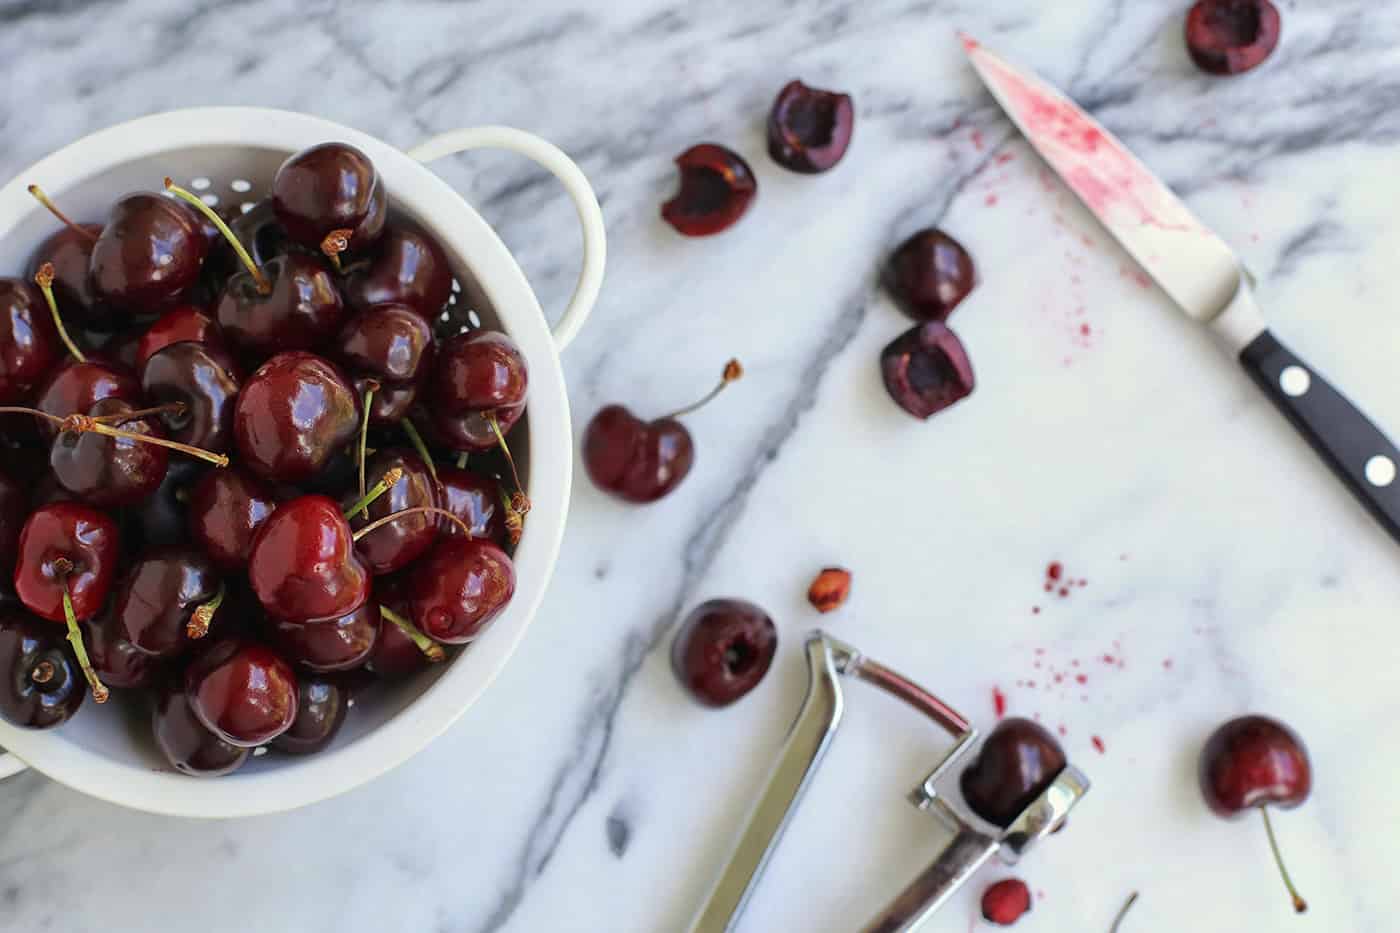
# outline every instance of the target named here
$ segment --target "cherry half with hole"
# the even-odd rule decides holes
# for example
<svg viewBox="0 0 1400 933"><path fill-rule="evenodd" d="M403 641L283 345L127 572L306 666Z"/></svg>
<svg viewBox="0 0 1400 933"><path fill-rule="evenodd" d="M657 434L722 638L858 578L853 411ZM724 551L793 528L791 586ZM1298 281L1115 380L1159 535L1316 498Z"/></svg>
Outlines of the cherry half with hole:
<svg viewBox="0 0 1400 933"><path fill-rule="evenodd" d="M14 278L0 278L0 404L11 404L25 401L47 377L64 352L56 332L51 314L42 295L34 285Z"/></svg>
<svg viewBox="0 0 1400 933"><path fill-rule="evenodd" d="M969 396L975 387L975 380L970 361L962 344L954 332L941 323L932 321L913 328L890 343L881 353L881 370L887 392L902 409L919 419L927 419Z"/></svg>
<svg viewBox="0 0 1400 933"><path fill-rule="evenodd" d="M985 740L976 758L961 775L960 784L963 796L971 810L985 820L1003 828L1008 826L1047 789L1068 763L1062 749L1050 733L1032 720L1012 717L1001 720Z"/></svg>
<svg viewBox="0 0 1400 933"><path fill-rule="evenodd" d="M254 642L238 639L223 639L202 648L186 669L184 682L187 699L196 718L219 738L232 745L247 748L265 744L290 729L298 710L298 682L292 668L272 650Z"/></svg>
<svg viewBox="0 0 1400 933"><path fill-rule="evenodd" d="M486 540L460 537L442 539L429 554L414 564L408 572L407 594L413 624L430 638L448 644L466 644L478 636L504 609L514 594L516 580L512 561L502 549Z"/></svg>
<svg viewBox="0 0 1400 933"><path fill-rule="evenodd" d="M152 715L152 732L157 745L170 765L183 774L195 777L216 777L229 774L241 767L251 755L250 749L228 743L206 727L195 715L182 683L175 681L158 689Z"/></svg>
<svg viewBox="0 0 1400 933"><path fill-rule="evenodd" d="M1270 806L1286 810L1299 806L1309 797L1312 786L1312 768L1306 747L1296 733L1279 721L1259 715L1249 715L1228 721L1213 732L1202 749L1198 770L1200 788L1206 803L1216 815L1227 818L1237 818L1257 809L1263 818L1273 855L1296 912L1306 912L1307 904L1297 891L1284 865L1268 812Z"/></svg>
<svg viewBox="0 0 1400 933"><path fill-rule="evenodd" d="M333 142L311 147L292 155L280 166L273 179L271 194L274 212L289 238L308 250L319 251L329 236L338 231L347 231L348 247L352 252L363 251L374 245L383 232L388 206L387 193L373 164L363 152L345 143Z"/></svg>
<svg viewBox="0 0 1400 933"><path fill-rule="evenodd" d="M582 448L583 460L590 477L599 488L625 501L638 504L654 502L674 491L689 473L694 463L695 449L691 434L679 418L705 405L729 384L742 376L742 368L736 359L727 363L718 386L697 403L654 420L645 423L624 406L615 404L602 409L591 419L585 431Z"/></svg>
<svg viewBox="0 0 1400 933"><path fill-rule="evenodd" d="M188 495L188 517L190 537L222 570L241 573L246 567L251 553L254 534L278 506L272 487L261 479L235 467L210 471L195 483Z"/></svg>
<svg viewBox="0 0 1400 933"><path fill-rule="evenodd" d="M1251 70L1268 58L1277 46L1281 32L1281 18L1277 7L1269 0L1199 0L1188 13L1185 29L1186 44L1192 60L1201 70L1214 75L1235 75Z"/></svg>
<svg viewBox="0 0 1400 933"><path fill-rule="evenodd" d="M780 91L771 109L768 124L768 152L775 162L792 171L807 174L822 173L834 167L846 153L852 137L855 118L854 104L850 95L813 88L798 80L793 80Z"/></svg>
<svg viewBox="0 0 1400 933"><path fill-rule="evenodd" d="M288 352L272 357L246 380L236 402L234 416L234 439L242 464L257 475L276 482L298 483L314 478L358 434L360 410L359 400L342 372L328 360L306 352Z"/></svg>
<svg viewBox="0 0 1400 933"><path fill-rule="evenodd" d="M347 304L361 312L380 305L392 304L409 307L430 323L435 321L452 295L453 274L446 254L436 239L421 229L396 222L388 226L369 259L350 271L343 288Z"/></svg>
<svg viewBox="0 0 1400 933"><path fill-rule="evenodd" d="M208 244L197 216L177 201L154 193L138 193L125 196L115 203L91 252L90 271L96 297L120 313L148 314L162 311L180 302L197 284Z"/></svg>
<svg viewBox="0 0 1400 933"><path fill-rule="evenodd" d="M20 728L48 729L66 722L82 704L86 691L82 676L58 629L13 608L0 615L0 718Z"/></svg>
<svg viewBox="0 0 1400 933"><path fill-rule="evenodd" d="M777 630L770 616L758 606L739 599L713 599L696 606L683 621L672 645L672 665L677 678L698 703L717 708L730 705L752 691L768 673L777 648Z"/></svg>
<svg viewBox="0 0 1400 933"><path fill-rule="evenodd" d="M321 495L305 495L284 503L261 524L254 536L247 569L249 582L265 610L274 618L294 622L325 622L346 616L365 603L370 593L370 572L356 552L351 530L336 501Z"/></svg>
<svg viewBox="0 0 1400 933"><path fill-rule="evenodd" d="M308 755L321 751L333 740L344 722L350 698L349 691L337 680L322 674L305 674L298 677L298 695L297 714L290 728L272 741L272 748L285 754Z"/></svg>
<svg viewBox="0 0 1400 933"><path fill-rule="evenodd" d="M898 247L887 262L882 275L884 285L900 309L914 320L944 322L961 302L969 295L976 285L976 269L971 256L959 242L939 229L931 228L914 234Z"/></svg>
<svg viewBox="0 0 1400 933"><path fill-rule="evenodd" d="M674 197L662 205L660 216L678 232L690 238L713 235L728 229L746 213L757 193L757 181L748 163L736 153L718 144L704 143L684 151L675 161L679 171L680 187Z"/></svg>

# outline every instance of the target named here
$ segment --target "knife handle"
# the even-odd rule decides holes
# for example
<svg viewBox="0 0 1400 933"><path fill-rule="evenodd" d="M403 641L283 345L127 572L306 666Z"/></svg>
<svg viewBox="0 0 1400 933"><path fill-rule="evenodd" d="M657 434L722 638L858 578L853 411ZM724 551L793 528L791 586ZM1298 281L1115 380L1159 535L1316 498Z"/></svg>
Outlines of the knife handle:
<svg viewBox="0 0 1400 933"><path fill-rule="evenodd" d="M1400 450L1356 406L1266 329L1240 352L1240 361L1248 374L1366 508L1393 538L1400 541Z"/></svg>

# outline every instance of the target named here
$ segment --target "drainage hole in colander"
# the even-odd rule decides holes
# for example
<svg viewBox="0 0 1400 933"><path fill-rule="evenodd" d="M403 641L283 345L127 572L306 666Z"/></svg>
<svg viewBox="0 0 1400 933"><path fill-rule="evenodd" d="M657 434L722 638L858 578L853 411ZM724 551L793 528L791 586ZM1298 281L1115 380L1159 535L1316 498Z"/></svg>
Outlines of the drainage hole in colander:
<svg viewBox="0 0 1400 933"><path fill-rule="evenodd" d="M213 183L209 178L200 176L192 179L190 183L191 188L197 191L203 191L209 189Z"/></svg>
<svg viewBox="0 0 1400 933"><path fill-rule="evenodd" d="M244 179L235 179L230 182L230 187L234 192L241 193L246 193L250 191L252 187L252 183Z"/></svg>

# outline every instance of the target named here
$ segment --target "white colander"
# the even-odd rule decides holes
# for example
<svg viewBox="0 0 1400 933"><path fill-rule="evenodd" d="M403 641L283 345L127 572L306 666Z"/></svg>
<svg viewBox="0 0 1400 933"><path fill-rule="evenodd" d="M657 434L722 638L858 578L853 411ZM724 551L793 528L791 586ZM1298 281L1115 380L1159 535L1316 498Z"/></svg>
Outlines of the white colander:
<svg viewBox="0 0 1400 933"><path fill-rule="evenodd" d="M587 318L598 295L605 261L605 233L598 201L580 169L554 145L516 129L488 127L450 132L405 152L348 127L298 113L252 108L202 108L147 117L95 133L46 157L0 190L0 275L20 275L40 241L55 230L55 221L26 192L26 184L39 183L74 219L100 221L115 198L135 190L159 190L165 175L186 182L206 198L239 205L262 197L282 160L299 149L326 141L347 141L371 157L390 193L392 208L431 230L450 257L459 286L453 314L505 330L518 342L530 367L529 412L511 440L533 506L515 557L517 589L513 600L482 637L451 661L407 683L369 692L357 702L332 748L304 759L270 755L253 759L235 775L202 781L172 772L152 744L147 709L115 699L102 707L88 701L72 721L53 731L25 731L0 721L1 778L27 764L72 788L112 802L153 812L200 817L231 817L290 809L345 792L406 760L442 732L478 698L505 664L535 613L550 577L564 528L572 474L572 439L559 353ZM583 269L575 293L552 332L526 279L504 244L473 208L422 163L478 147L507 149L528 157L558 177L574 202L583 231Z"/></svg>

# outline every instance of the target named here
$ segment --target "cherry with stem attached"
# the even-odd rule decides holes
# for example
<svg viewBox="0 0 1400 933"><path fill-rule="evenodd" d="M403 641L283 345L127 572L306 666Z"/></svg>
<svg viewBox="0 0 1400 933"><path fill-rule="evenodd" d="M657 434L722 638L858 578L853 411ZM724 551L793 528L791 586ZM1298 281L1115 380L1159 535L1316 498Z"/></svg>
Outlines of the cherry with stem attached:
<svg viewBox="0 0 1400 933"><path fill-rule="evenodd" d="M204 460L218 467L226 467L230 461L227 456L170 440L150 434L144 434L125 430L111 426L110 421L121 423L140 417L144 414L163 413L174 410L163 404L152 408L118 412L108 415L73 414L61 417L37 409L20 406L0 406L0 414L26 414L45 420L60 433L94 433L110 437L159 446Z"/></svg>
<svg viewBox="0 0 1400 933"><path fill-rule="evenodd" d="M45 262L39 267L33 279L44 297L51 313L56 330L61 340L71 355L80 363L87 363L87 358L78 348L69 335L63 323L53 291L55 273L53 263Z"/></svg>

